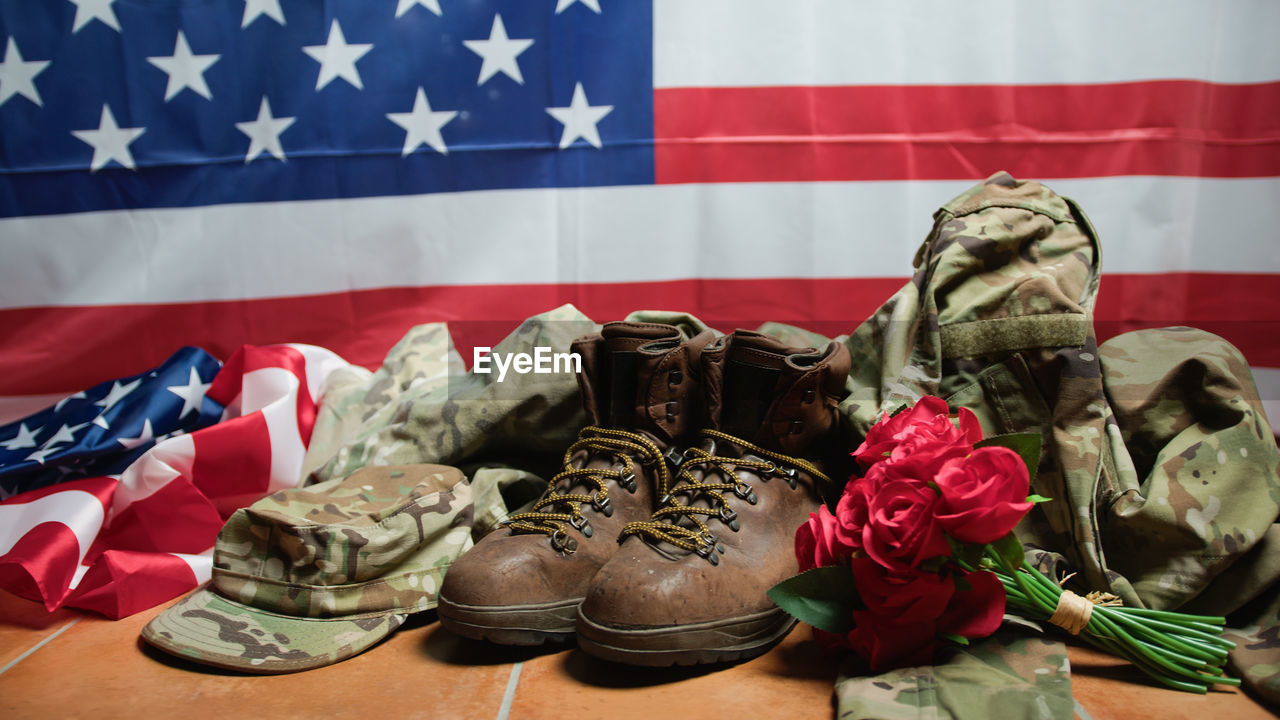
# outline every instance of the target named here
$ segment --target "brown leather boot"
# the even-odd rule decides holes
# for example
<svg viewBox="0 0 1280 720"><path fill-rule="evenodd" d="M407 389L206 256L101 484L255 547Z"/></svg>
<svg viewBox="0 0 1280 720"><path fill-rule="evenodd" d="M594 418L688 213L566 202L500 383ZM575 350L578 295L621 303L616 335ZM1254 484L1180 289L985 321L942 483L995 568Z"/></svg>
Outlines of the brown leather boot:
<svg viewBox="0 0 1280 720"><path fill-rule="evenodd" d="M739 331L707 348L702 355L710 429L704 430L699 444L685 453L683 463L652 518L623 527L620 551L597 573L578 612L578 645L589 653L605 659L641 665L692 664L746 659L762 653L786 635L795 622L766 596L768 588L798 572L793 547L795 531L820 504L818 483L830 483L822 471L827 456L842 452L837 405L843 395L851 359L845 346L831 342L824 351L788 347L766 335Z"/></svg>
<svg viewBox="0 0 1280 720"><path fill-rule="evenodd" d="M550 480L548 489L529 511L513 514L505 527L486 536L448 569L441 590L437 612L442 625L460 635L504 644L529 645L568 638L574 631L576 611L595 572L618 550L617 535L627 523L648 518L655 508L655 487L670 482L670 466L663 454L689 442L703 421L699 353L714 336L708 329L689 339L675 325L618 322L605 325L600 333L577 339L571 347L583 360L578 382L589 422L566 452L563 470Z"/></svg>

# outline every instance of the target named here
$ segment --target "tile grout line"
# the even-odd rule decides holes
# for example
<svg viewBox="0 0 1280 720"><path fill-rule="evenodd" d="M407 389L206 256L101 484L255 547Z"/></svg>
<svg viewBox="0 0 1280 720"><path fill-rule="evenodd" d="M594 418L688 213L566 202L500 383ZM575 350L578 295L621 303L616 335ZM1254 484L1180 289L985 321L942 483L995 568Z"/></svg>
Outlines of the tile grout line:
<svg viewBox="0 0 1280 720"><path fill-rule="evenodd" d="M52 633L11 661L2 667L0 667L0 674L4 673L42 647L50 642L72 626L79 622L83 618L77 617L64 625Z"/></svg>
<svg viewBox="0 0 1280 720"><path fill-rule="evenodd" d="M521 672L523 661L514 663L507 685L502 702L497 715L496 720L507 720L512 706L515 693Z"/></svg>

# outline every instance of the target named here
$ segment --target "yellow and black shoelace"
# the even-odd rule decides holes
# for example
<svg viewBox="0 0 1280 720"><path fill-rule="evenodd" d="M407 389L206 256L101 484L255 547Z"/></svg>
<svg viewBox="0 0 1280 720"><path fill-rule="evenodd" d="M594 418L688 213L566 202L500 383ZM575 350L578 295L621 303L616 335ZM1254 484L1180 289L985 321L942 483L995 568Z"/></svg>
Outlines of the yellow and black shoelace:
<svg viewBox="0 0 1280 720"><path fill-rule="evenodd" d="M553 547L559 552L574 553L578 542L570 536L568 528L572 527L588 538L594 533L583 512L582 505L587 504L607 517L612 515L609 482L613 481L630 492L636 489L636 461L645 466L656 466L659 486L665 488L670 482L669 469L658 446L643 435L623 430L588 426L581 431L577 440L565 451L562 470L549 480L547 492L527 511L514 514L503 523L516 532L548 534ZM571 463L572 457L581 450L612 455L622 465L618 468L574 468ZM562 492L559 488L567 488L580 481L585 481L595 488L590 494L579 492Z"/></svg>
<svg viewBox="0 0 1280 720"><path fill-rule="evenodd" d="M716 551L724 551L704 519L718 518L736 532L739 528L737 517L724 493L729 492L753 505L758 501L753 488L736 474L736 469L751 469L763 476L770 475L782 478L794 489L798 481L798 471L802 470L821 482L830 483L830 479L810 461L777 453L716 430L706 429L701 432L702 437L724 443L732 443L743 449L743 455L752 455L763 459L745 457L733 458L714 455L698 447L688 449L679 468L674 488L665 484L666 475L659 479L659 507L648 520L628 523L621 531L619 542L631 535L639 535L651 541L661 541L697 554L718 565ZM708 498L708 508L692 504L700 497ZM697 477L692 471L703 468L702 478ZM710 481L717 475L725 480ZM688 498L685 502L679 501L678 496ZM692 522L680 524L685 517Z"/></svg>

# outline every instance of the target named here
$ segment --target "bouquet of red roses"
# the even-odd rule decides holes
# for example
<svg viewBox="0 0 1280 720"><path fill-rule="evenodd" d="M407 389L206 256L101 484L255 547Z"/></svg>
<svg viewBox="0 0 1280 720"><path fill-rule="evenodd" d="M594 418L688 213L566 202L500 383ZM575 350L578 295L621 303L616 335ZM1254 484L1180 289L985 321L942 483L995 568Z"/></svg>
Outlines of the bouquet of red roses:
<svg viewBox="0 0 1280 720"><path fill-rule="evenodd" d="M781 608L814 626L819 642L829 648L850 648L867 661L874 671L930 663L939 642L967 643L997 630L1008 607L1025 618L1051 622L1105 650L1126 657L1157 680L1180 689L1204 692L1211 683L1239 684L1221 674L1231 643L1220 637L1224 619L1118 606L1114 596L1091 593L1088 600L1065 590L1025 562L1022 546L1012 530L1034 504L1048 499L1029 494L1031 474L1039 462L1040 437L1031 433L984 438L975 415L961 407L954 422L944 401L927 396L911 408L876 423L853 454L864 473L848 482L833 514L823 505L796 533L795 553L802 573L775 586L768 594Z"/></svg>

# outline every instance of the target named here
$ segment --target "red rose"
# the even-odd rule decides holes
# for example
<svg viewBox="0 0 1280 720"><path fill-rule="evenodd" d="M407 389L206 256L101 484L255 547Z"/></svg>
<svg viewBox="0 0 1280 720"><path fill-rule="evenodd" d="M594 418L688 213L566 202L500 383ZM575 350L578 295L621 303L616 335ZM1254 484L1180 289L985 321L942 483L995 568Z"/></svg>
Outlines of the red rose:
<svg viewBox="0 0 1280 720"><path fill-rule="evenodd" d="M862 529L867 524L869 500L868 492L874 490L871 486L874 480L852 478L847 484L836 509L837 524L835 528L835 532L841 543L855 550L862 550Z"/></svg>
<svg viewBox="0 0 1280 720"><path fill-rule="evenodd" d="M940 468L935 480L942 497L937 520L944 530L957 540L968 543L984 544L993 542L1009 533L1033 504L1025 502L1029 491L1029 473L1021 457L1014 451L1004 447L990 446L974 450L968 457L950 460Z"/></svg>
<svg viewBox="0 0 1280 720"><path fill-rule="evenodd" d="M931 419L940 413L945 415L949 412L945 402L935 397L927 396L922 398L912 407L902 411L891 417L886 413L870 428L864 441L852 455L865 467L869 467L875 463L887 458L899 441L898 435L911 426Z"/></svg>
<svg viewBox="0 0 1280 720"><path fill-rule="evenodd" d="M867 558L852 558L851 569L859 596L866 609L851 612L856 627L845 636L848 645L871 664L873 670L880 671L904 666L930 664L941 634L957 635L972 639L986 637L999 628L1007 604L1003 587L995 574L987 571L963 571L965 589L961 590L950 572L889 571Z"/></svg>
<svg viewBox="0 0 1280 720"><path fill-rule="evenodd" d="M858 557L852 559L851 569L857 591L866 609L884 620L899 623L934 623L944 614L956 590L955 581L949 576L941 573L916 571L896 572L888 570L870 558Z"/></svg>
<svg viewBox="0 0 1280 720"><path fill-rule="evenodd" d="M938 620L937 627L939 632L957 635L972 639L985 637L993 633L1001 624L1006 606L1006 595L1003 585L994 573L987 571L964 571L964 578L970 589L956 591L947 610Z"/></svg>
<svg viewBox="0 0 1280 720"><path fill-rule="evenodd" d="M939 453L953 447L970 446L982 438L980 425L973 413L963 407L959 411L959 430L950 421L948 405L939 398L927 396L920 399L914 406L891 417L886 416L870 428L864 441L852 455L866 468L890 458L901 462L916 452ZM962 455L969 451L966 447Z"/></svg>
<svg viewBox="0 0 1280 720"><path fill-rule="evenodd" d="M926 559L949 554L950 548L934 516L939 502L939 495L925 480L908 477L893 477L885 462L872 467L859 483L867 483L861 490L866 496L866 520L861 529L860 549L877 562L888 569L904 571L917 566Z"/></svg>
<svg viewBox="0 0 1280 720"><path fill-rule="evenodd" d="M837 518L822 505L816 513L811 513L808 521L797 529L795 537L795 549L798 565L801 571L839 564L847 561L853 549L839 539Z"/></svg>
<svg viewBox="0 0 1280 720"><path fill-rule="evenodd" d="M872 612L854 610L852 614L856 626L846 636L850 647L869 663L873 671L882 672L896 668L931 664L938 642L935 623L927 622L901 624L889 622Z"/></svg>

